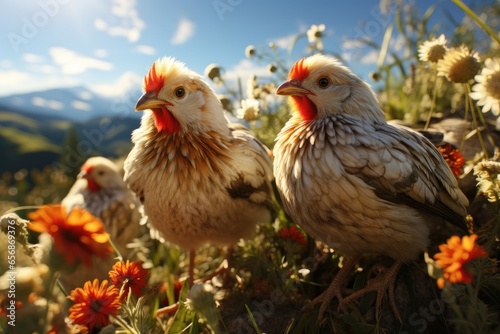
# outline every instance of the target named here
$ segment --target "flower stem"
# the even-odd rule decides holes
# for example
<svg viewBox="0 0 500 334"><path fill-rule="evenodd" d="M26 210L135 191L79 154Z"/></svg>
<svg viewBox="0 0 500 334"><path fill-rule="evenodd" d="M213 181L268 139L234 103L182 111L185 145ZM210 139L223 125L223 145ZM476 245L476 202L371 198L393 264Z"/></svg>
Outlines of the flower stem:
<svg viewBox="0 0 500 334"><path fill-rule="evenodd" d="M466 93L466 106L470 106L473 123L479 142L484 154L484 158L487 160L489 157L489 155L483 140L481 130L477 121L477 117L472 99L469 95L471 91L470 84L466 83L465 85L464 83L464 89Z"/></svg>
<svg viewBox="0 0 500 334"><path fill-rule="evenodd" d="M58 287L65 296L68 296L69 295L67 291L62 284L59 278L60 277L60 273L57 273L57 279L56 283Z"/></svg>
<svg viewBox="0 0 500 334"><path fill-rule="evenodd" d="M464 117L465 121L467 121L469 112L469 108L468 97L467 91L466 84L464 84L464 89L466 97L465 106L465 115ZM461 140L459 150L462 151L465 143L466 137L465 130L464 128L464 133ZM464 123L466 124L468 123Z"/></svg>
<svg viewBox="0 0 500 334"><path fill-rule="evenodd" d="M434 112L435 103L437 95L437 82L438 78L436 75L434 78L433 92L431 108L428 115L427 120L425 125L424 130L427 130L430 124L433 112Z"/></svg>
<svg viewBox="0 0 500 334"><path fill-rule="evenodd" d="M13 213L20 210L30 210L37 209L41 207L40 205L36 206L21 206L13 208L10 209L5 212L5 214Z"/></svg>
<svg viewBox="0 0 500 334"><path fill-rule="evenodd" d="M137 332L134 328L127 323L122 317L118 315L118 316L115 317L111 316L109 317L122 328L126 330L130 333L136 334Z"/></svg>
<svg viewBox="0 0 500 334"><path fill-rule="evenodd" d="M42 330L41 333L46 333L48 321L50 303L52 299L52 295L55 285L60 282L59 281L60 274L57 270L53 275L51 280L47 291L48 295L47 297L46 295L46 300L47 304L45 310L44 315L41 326Z"/></svg>
<svg viewBox="0 0 500 334"><path fill-rule="evenodd" d="M109 241L109 242L113 249L116 255L117 255L118 261L123 261L123 258L120 252L111 239L108 233Z"/></svg>

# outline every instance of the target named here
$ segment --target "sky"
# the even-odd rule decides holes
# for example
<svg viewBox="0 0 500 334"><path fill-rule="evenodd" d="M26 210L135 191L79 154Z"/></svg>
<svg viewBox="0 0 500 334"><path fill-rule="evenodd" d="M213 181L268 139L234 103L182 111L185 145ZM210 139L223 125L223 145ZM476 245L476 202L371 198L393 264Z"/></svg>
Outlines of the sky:
<svg viewBox="0 0 500 334"><path fill-rule="evenodd" d="M271 41L279 48L285 50L293 37L308 30L312 24L322 24L326 26L323 42L326 51L340 55L355 72L366 79L369 72L376 69L377 52L360 50L356 39L364 35L380 43L388 24L395 16L390 5L385 16L381 12L379 1L328 1L310 0L306 2L250 0L195 0L177 1L141 0L2 0L0 15L0 96L52 88L82 85L101 95L112 97L139 87L152 62L162 56L172 56L185 63L188 67L201 74L207 65L214 63L222 66L227 79L241 78L244 82L252 73L262 77L268 76L267 63L245 57L245 48L252 44L265 50ZM434 1L418 0L418 10L422 12L436 2L438 7L432 18L445 29L451 26L443 12L448 12L459 22L464 14L449 0ZM283 51L287 67L306 53L307 38L300 39L290 55ZM392 47L398 48L398 36L392 41Z"/></svg>

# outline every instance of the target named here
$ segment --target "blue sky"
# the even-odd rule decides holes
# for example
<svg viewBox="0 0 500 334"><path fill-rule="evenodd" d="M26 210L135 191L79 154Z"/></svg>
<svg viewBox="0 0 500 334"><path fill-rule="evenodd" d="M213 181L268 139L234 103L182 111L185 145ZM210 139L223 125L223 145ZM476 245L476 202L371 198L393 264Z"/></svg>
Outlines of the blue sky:
<svg viewBox="0 0 500 334"><path fill-rule="evenodd" d="M270 41L285 49L292 36L306 32L312 24L326 24L325 50L343 55L355 72L366 78L369 71L375 70L376 53L361 50L351 41L364 32L380 43L387 23L380 15L379 1L328 1L310 0L306 2L250 0L189 0L185 1L133 0L3 0L0 16L0 34L3 40L0 52L0 96L21 92L67 86L84 85L96 92L108 96L117 96L140 85L143 77L154 60L165 55L176 57L201 74L209 63L216 63L224 67L228 80L240 76L244 82L250 73L267 76L266 64L248 60L243 52L248 44L266 47ZM435 22L440 22L444 31L452 26L443 14L446 9L459 22L464 15L450 0L437 1L438 7L433 17ZM288 61L292 62L306 53L307 38L299 41ZM423 11L436 1L418 0L419 11ZM392 46L398 48L397 35ZM389 11L388 18L394 17ZM360 57L352 57L356 52Z"/></svg>

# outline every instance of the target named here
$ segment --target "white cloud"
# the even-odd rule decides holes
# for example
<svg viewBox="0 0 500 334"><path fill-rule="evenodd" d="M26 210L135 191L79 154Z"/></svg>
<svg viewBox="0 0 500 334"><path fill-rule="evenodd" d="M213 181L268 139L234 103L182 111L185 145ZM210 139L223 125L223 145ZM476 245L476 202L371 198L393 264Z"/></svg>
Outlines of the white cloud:
<svg viewBox="0 0 500 334"><path fill-rule="evenodd" d="M41 73L46 75L50 74L54 74L56 72L56 68L53 66L45 64L43 64L37 65L39 64L35 65L30 66L30 67L33 71Z"/></svg>
<svg viewBox="0 0 500 334"><path fill-rule="evenodd" d="M352 53L348 52L342 52L341 55L342 59L347 63L351 61L352 57Z"/></svg>
<svg viewBox="0 0 500 334"><path fill-rule="evenodd" d="M5 69L9 69L13 67L13 63L12 60L7 59L3 59L1 60L0 61L0 68Z"/></svg>
<svg viewBox="0 0 500 334"><path fill-rule="evenodd" d="M109 83L105 83L91 86L90 89L95 93L107 97L117 97L124 96L134 90L140 91L143 81L143 77L133 72L128 71L124 73L113 82Z"/></svg>
<svg viewBox="0 0 500 334"><path fill-rule="evenodd" d="M139 45L135 48L137 52L147 55L155 55L156 51L155 48L152 47L147 45Z"/></svg>
<svg viewBox="0 0 500 334"><path fill-rule="evenodd" d="M367 45L361 41L357 39L347 39L342 43L341 48L344 50L360 49Z"/></svg>
<svg viewBox="0 0 500 334"><path fill-rule="evenodd" d="M113 68L113 64L101 60L81 55L73 51L63 47L49 47L49 53L56 64L60 66L60 68L63 74L74 75L80 74L85 72L90 69L96 69L104 71L108 71Z"/></svg>
<svg viewBox="0 0 500 334"><path fill-rule="evenodd" d="M399 51L405 46L406 42L405 36L403 34L399 34L396 38L392 38L389 44L392 48L394 50Z"/></svg>
<svg viewBox="0 0 500 334"><path fill-rule="evenodd" d="M177 29L172 38L171 43L175 45L182 44L184 43L193 36L195 30L195 26L194 22L184 18L181 18L178 25Z"/></svg>
<svg viewBox="0 0 500 334"><path fill-rule="evenodd" d="M6 71L0 71L0 76L3 80L0 80L0 87L3 88L7 88L15 86L21 86L25 83L29 81L30 77L30 75L26 72L24 72L16 70L8 70Z"/></svg>
<svg viewBox="0 0 500 334"><path fill-rule="evenodd" d="M112 36L126 37L132 43L138 41L144 26L144 22L140 18L136 6L136 0L112 0L111 13L114 16L111 23L108 22L100 18L95 19L94 24L95 28L99 30L104 31Z"/></svg>
<svg viewBox="0 0 500 334"><path fill-rule="evenodd" d="M25 53L22 55L22 59L26 62L31 63L43 63L45 60L43 56L32 53Z"/></svg>
<svg viewBox="0 0 500 334"><path fill-rule="evenodd" d="M363 64L367 65L371 65L376 64L379 56L379 50L372 50L370 51L361 57L360 62Z"/></svg>
<svg viewBox="0 0 500 334"><path fill-rule="evenodd" d="M288 49L289 46L292 41L297 35L295 34L291 34L286 36L281 37L271 40L277 47L284 49Z"/></svg>
<svg viewBox="0 0 500 334"><path fill-rule="evenodd" d="M0 80L0 96L6 96L14 94L45 90L53 88L70 87L81 84L75 76L65 76L58 73L53 73L47 69L47 71L52 73L44 73L44 71L34 71L28 72L16 70L10 70L0 71L0 76L3 80ZM20 105L25 103L29 103L31 101L20 101Z"/></svg>
<svg viewBox="0 0 500 334"><path fill-rule="evenodd" d="M272 76L268 69L267 65L257 66L251 61L247 59L243 59L232 68L226 71L223 76L224 80L237 80L237 78L241 78L244 83L251 75L255 75L259 78L260 77L267 77Z"/></svg>
<svg viewBox="0 0 500 334"><path fill-rule="evenodd" d="M241 59L240 62L230 69L223 72L223 77L225 81L230 83L231 85L241 78L242 92L247 92L247 83L249 78L254 75L257 76L257 80L270 77L271 75L268 69L267 65L256 66L258 65L247 59Z"/></svg>
<svg viewBox="0 0 500 334"><path fill-rule="evenodd" d="M94 51L94 55L99 58L103 58L107 56L108 55L108 51L105 49L97 49Z"/></svg>
<svg viewBox="0 0 500 334"><path fill-rule="evenodd" d="M28 64L24 67L30 72L37 73L41 73L47 75L52 74L56 72L56 68L54 66L47 64L46 57L37 54L31 53L25 53L20 57Z"/></svg>

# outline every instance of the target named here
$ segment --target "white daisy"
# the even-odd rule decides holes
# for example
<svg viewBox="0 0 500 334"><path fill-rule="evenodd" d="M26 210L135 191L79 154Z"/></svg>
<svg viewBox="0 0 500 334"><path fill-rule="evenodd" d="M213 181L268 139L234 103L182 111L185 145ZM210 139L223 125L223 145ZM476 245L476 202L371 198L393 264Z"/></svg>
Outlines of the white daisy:
<svg viewBox="0 0 500 334"><path fill-rule="evenodd" d="M215 82L217 81L215 80L221 80L221 67L215 64L209 64L205 69L204 73L206 77Z"/></svg>
<svg viewBox="0 0 500 334"><path fill-rule="evenodd" d="M256 51L255 46L251 45L248 45L245 49L245 55L249 58L253 57L255 55Z"/></svg>
<svg viewBox="0 0 500 334"><path fill-rule="evenodd" d="M326 28L327 27L323 24L317 25L313 24L307 32L308 41L313 45L314 45L316 49L320 51L323 50L323 44L322 39L324 36L324 32Z"/></svg>
<svg viewBox="0 0 500 334"><path fill-rule="evenodd" d="M438 76L445 76L450 81L456 83L467 83L476 75L480 67L479 58L476 52L470 51L466 46L462 45L462 46L451 49L444 55L443 59L439 60L437 64Z"/></svg>
<svg viewBox="0 0 500 334"><path fill-rule="evenodd" d="M242 108L237 109L237 117L246 121L251 122L249 121L254 121L258 118L259 112L259 101L254 99L247 99L241 101L241 106Z"/></svg>
<svg viewBox="0 0 500 334"><path fill-rule="evenodd" d="M485 113L491 110L492 113L496 116L500 115L500 58L487 58L484 63L484 67L479 75L474 76L477 83L471 88L473 92L469 94L470 97L476 100L478 105L482 107L482 112Z"/></svg>
<svg viewBox="0 0 500 334"><path fill-rule="evenodd" d="M226 95L222 94L218 94L217 96L221 103L223 107L223 109L229 112L232 112L234 108L231 99Z"/></svg>
<svg viewBox="0 0 500 334"><path fill-rule="evenodd" d="M435 63L442 59L446 53L447 49L446 45L447 41L444 34L442 34L438 37L430 41L426 41L420 45L418 50L419 56L419 61L429 61Z"/></svg>

